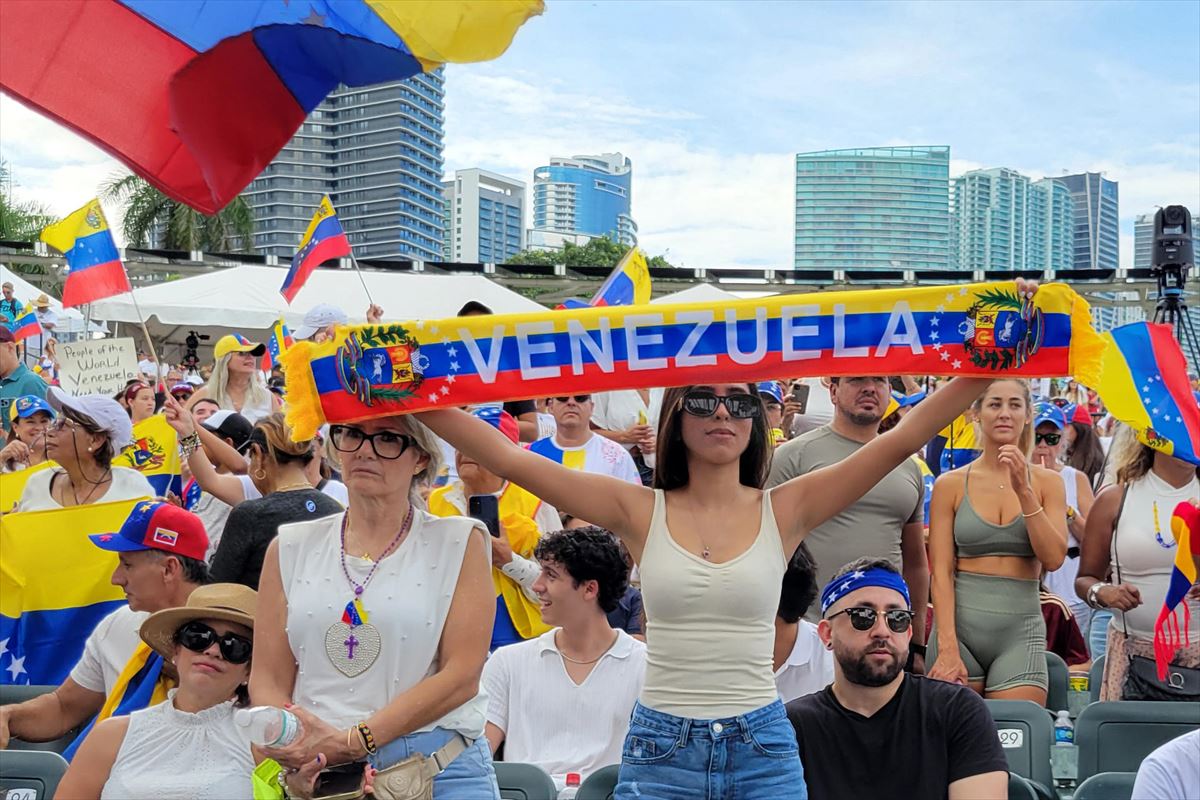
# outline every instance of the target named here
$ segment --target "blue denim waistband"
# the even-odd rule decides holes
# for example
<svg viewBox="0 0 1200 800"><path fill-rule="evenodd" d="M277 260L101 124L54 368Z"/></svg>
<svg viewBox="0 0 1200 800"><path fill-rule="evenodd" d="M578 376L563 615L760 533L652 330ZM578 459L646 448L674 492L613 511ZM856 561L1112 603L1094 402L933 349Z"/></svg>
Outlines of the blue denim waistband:
<svg viewBox="0 0 1200 800"><path fill-rule="evenodd" d="M750 741L750 732L762 726L774 723L788 716L782 701L777 700L767 705L738 716L712 719L691 719L668 714L636 703L631 718L631 727L640 725L664 734L678 736L682 743L691 738L715 740L737 736L746 741Z"/></svg>

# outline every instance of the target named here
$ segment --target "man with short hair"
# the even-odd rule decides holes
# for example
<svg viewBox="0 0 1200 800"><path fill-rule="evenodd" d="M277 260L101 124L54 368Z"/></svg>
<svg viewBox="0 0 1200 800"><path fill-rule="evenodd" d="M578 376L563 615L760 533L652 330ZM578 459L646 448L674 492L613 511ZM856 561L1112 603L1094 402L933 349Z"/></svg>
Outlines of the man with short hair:
<svg viewBox="0 0 1200 800"><path fill-rule="evenodd" d="M0 287L0 293L2 293L2 298L0 298L0 323L6 323L10 324L19 319L23 312L24 307L20 300L14 298L14 286L12 282L6 281Z"/></svg>
<svg viewBox="0 0 1200 800"><path fill-rule="evenodd" d="M591 421L594 405L590 393L549 398L548 409L555 419L556 431L554 435L534 441L528 449L572 469L611 476L641 486L641 478L631 456L623 447L610 439L598 435L592 430Z"/></svg>
<svg viewBox="0 0 1200 800"><path fill-rule="evenodd" d="M6 433L11 425L10 405L23 395L32 395L44 399L47 392L47 385L45 381L26 367L18 355L18 345L12 330L5 325L0 324L0 425Z"/></svg>
<svg viewBox="0 0 1200 800"><path fill-rule="evenodd" d="M787 713L796 731L809 796L833 798L991 800L1007 796L1008 766L991 716L983 700L968 687L906 673L903 669L912 635L913 612L907 585L887 559L860 559L841 568L823 590L818 633L824 646L834 652L836 672L831 686L786 704ZM847 762L847 753L854 754L855 763Z"/></svg>
<svg viewBox="0 0 1200 800"><path fill-rule="evenodd" d="M619 763L632 709L644 682L646 645L610 625L607 618L626 589L628 570L613 536L601 528L589 527L544 535L535 551L543 571L532 587L540 600L543 621L556 627L537 638L497 650L485 663L481 683L489 698L485 734L494 753L504 741L506 760L536 764L553 777L561 791L568 771L586 776L604 766Z"/></svg>
<svg viewBox="0 0 1200 800"><path fill-rule="evenodd" d="M82 656L65 681L52 692L15 705L0 706L0 749L6 747L11 735L32 742L53 741L99 712L140 643L139 626L153 612L184 605L191 592L208 581L207 567L202 558L209 542L198 517L170 503L146 501L137 503L119 532L91 535L95 546L118 553L118 564L110 581L124 590L128 603L102 619L87 639Z"/></svg>
<svg viewBox="0 0 1200 800"><path fill-rule="evenodd" d="M825 585L839 565L864 557L885 558L902 570L907 584L912 588L916 615L914 651L921 659L914 659L914 667L923 672L925 617L929 587L929 574L924 542L924 483L919 465L910 458L889 473L854 504L810 532L805 541L817 565L817 585ZM767 484L771 488L795 477L840 462L877 437L879 426L891 398L889 379L885 376L831 378L830 397L834 412L831 422L785 443L776 450ZM814 623L819 618L813 609L805 617Z"/></svg>

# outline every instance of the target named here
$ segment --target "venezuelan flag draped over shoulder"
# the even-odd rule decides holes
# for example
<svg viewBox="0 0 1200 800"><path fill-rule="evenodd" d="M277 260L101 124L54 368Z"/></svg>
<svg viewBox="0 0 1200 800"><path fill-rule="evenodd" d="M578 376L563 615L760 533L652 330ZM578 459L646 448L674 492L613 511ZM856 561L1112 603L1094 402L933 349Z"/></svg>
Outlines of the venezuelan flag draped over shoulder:
<svg viewBox="0 0 1200 800"><path fill-rule="evenodd" d="M316 267L328 260L351 255L351 247L328 196L324 196L302 238L280 290L286 301L290 304Z"/></svg>
<svg viewBox="0 0 1200 800"><path fill-rule="evenodd" d="M323 422L345 422L421 410L506 400L633 388L806 376L873 374L1075 376L1084 383L1097 378L1103 342L1090 326L1088 303L1065 284L1044 285L1033 300L1019 297L1014 283L790 295L725 302L591 308L343 327L329 343L299 342L285 354L289 421L299 439L310 438Z"/></svg>
<svg viewBox="0 0 1200 800"><path fill-rule="evenodd" d="M132 290L111 233L98 200L94 200L62 220L44 229L41 235L42 240L65 255L70 270L64 284L62 299L64 307L77 306Z"/></svg>
<svg viewBox="0 0 1200 800"><path fill-rule="evenodd" d="M1171 531L1177 545L1176 556L1163 605L1154 627L1154 649L1159 680L1166 680L1170 661L1181 647L1190 645L1189 635L1191 611L1184 599L1197 580L1197 570L1194 556L1200 553L1200 509L1188 502L1182 502L1176 507L1171 520ZM1179 624L1176 608L1183 607L1183 625Z"/></svg>
<svg viewBox="0 0 1200 800"><path fill-rule="evenodd" d="M155 414L133 426L133 443L114 459L114 465L127 467L137 470L149 481L157 496L165 497L168 491L181 496L182 483L177 434L162 414Z"/></svg>
<svg viewBox="0 0 1200 800"><path fill-rule="evenodd" d="M1102 336L1109 344L1104 355L1100 380L1093 386L1114 418L1130 426L1143 443L1159 451L1200 466L1200 409L1188 381L1186 359L1169 325L1140 322L1114 328Z"/></svg>
<svg viewBox="0 0 1200 800"><path fill-rule="evenodd" d="M525 20L543 11L543 0L169 0L55 0L3 0L0 4L0 30L21 32L21 46L0 48L0 86L7 93L80 133L119 159L171 197L209 215L222 208L263 171L317 105L338 85L358 86L402 80L451 62L487 61L502 55Z"/></svg>
<svg viewBox="0 0 1200 800"><path fill-rule="evenodd" d="M11 513L0 517L0 683L13 684L57 685L64 680L81 655L86 638L101 619L125 602L123 591L109 582L117 563L117 554L98 549L86 536L119 530L137 501L124 501L44 511Z"/></svg>

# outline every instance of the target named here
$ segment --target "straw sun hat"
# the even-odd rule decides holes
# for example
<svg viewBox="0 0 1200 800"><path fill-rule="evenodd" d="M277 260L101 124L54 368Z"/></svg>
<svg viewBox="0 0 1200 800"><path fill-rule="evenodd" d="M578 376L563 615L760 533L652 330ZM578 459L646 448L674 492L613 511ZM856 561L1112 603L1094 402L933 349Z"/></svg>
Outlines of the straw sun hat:
<svg viewBox="0 0 1200 800"><path fill-rule="evenodd" d="M153 649L170 662L175 653L174 633L185 623L196 620L215 620L241 624L253 630L258 593L242 584L218 583L199 587L193 591L184 607L170 608L156 612L146 619L140 629L141 638Z"/></svg>

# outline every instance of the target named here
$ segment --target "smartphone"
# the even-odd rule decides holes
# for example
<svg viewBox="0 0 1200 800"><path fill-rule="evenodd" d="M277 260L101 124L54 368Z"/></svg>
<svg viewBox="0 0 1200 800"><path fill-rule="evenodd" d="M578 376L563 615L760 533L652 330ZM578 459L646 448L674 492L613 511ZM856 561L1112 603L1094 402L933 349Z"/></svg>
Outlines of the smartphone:
<svg viewBox="0 0 1200 800"><path fill-rule="evenodd" d="M469 508L468 512L470 516L483 522L492 536L499 539L500 533L498 499L493 495L471 495L469 499Z"/></svg>
<svg viewBox="0 0 1200 800"><path fill-rule="evenodd" d="M315 800L332 800L336 798L351 798L359 796L367 761L358 761L333 767L319 773L316 780L313 796Z"/></svg>
<svg viewBox="0 0 1200 800"><path fill-rule="evenodd" d="M792 393L789 399L799 404L799 415L805 415L811 387L807 384L801 383L797 383L792 385Z"/></svg>

